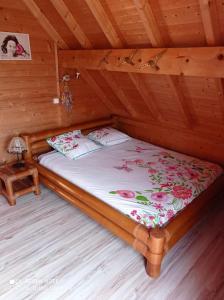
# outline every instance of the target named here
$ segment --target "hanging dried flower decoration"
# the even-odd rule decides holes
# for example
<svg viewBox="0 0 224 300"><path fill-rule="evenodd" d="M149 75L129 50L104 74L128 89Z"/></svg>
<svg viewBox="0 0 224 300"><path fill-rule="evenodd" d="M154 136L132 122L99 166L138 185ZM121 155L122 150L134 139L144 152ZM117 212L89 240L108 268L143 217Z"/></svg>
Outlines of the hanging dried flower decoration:
<svg viewBox="0 0 224 300"><path fill-rule="evenodd" d="M68 82L70 79L69 80L65 80L63 78L62 85L63 83L61 97L61 101L65 108L67 112L71 112L73 107L73 103L72 94L70 90ZM64 78L66 76L62 77Z"/></svg>
<svg viewBox="0 0 224 300"><path fill-rule="evenodd" d="M64 106L67 112L71 112L73 107L73 96L70 90L69 84L70 80L75 80L79 79L80 75L80 72L76 71L73 77L68 74L63 75L61 82L62 80L61 102Z"/></svg>

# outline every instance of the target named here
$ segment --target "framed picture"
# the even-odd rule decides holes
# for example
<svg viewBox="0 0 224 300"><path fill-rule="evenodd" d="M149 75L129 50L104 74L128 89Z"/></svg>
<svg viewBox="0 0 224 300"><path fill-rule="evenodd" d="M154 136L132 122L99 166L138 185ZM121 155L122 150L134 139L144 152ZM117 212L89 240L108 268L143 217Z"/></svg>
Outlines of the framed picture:
<svg viewBox="0 0 224 300"><path fill-rule="evenodd" d="M29 34L20 33L4 32L0 32L0 60L31 60L31 54L30 45Z"/></svg>

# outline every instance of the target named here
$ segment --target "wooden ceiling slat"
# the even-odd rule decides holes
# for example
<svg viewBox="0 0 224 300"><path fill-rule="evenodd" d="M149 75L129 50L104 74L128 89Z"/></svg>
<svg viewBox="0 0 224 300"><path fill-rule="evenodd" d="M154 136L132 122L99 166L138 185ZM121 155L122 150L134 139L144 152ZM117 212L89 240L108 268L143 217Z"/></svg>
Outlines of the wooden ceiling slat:
<svg viewBox="0 0 224 300"><path fill-rule="evenodd" d="M218 94L220 106L221 109L223 122L224 122L224 83L223 79L218 79L217 78L216 83Z"/></svg>
<svg viewBox="0 0 224 300"><path fill-rule="evenodd" d="M165 45L159 28L157 23L152 9L148 0L132 0L135 4L144 25L146 32L151 43L153 47L164 47ZM182 112L184 119L189 127L193 124L193 121L191 109L186 103L186 100L180 88L179 87L178 82L173 77L167 76L167 78L171 87L173 92L178 100L180 104L180 108Z"/></svg>
<svg viewBox="0 0 224 300"><path fill-rule="evenodd" d="M185 123L189 128L195 125L196 121L195 116L194 116L190 107L187 102L181 90L181 88L179 82L179 77L177 76L167 76L167 80L172 91L179 103L180 110L183 116Z"/></svg>
<svg viewBox="0 0 224 300"><path fill-rule="evenodd" d="M97 0L94 1L90 0L85 0L85 1L98 23L113 48L122 48L122 46L123 46L119 36L110 20L101 3Z"/></svg>
<svg viewBox="0 0 224 300"><path fill-rule="evenodd" d="M51 23L50 23L46 17L41 11L34 1L32 0L23 0L23 1L30 11L38 21L41 26L58 45L61 49L69 49L69 47L63 39L54 28Z"/></svg>
<svg viewBox="0 0 224 300"><path fill-rule="evenodd" d="M124 46L122 41L119 36L119 35L110 20L100 1L95 1L94 4L92 0L85 0L96 19L105 35L113 48L121 48ZM127 108L128 112L132 114L133 116L137 115L133 107L123 92L121 90L118 94L118 91L114 91L117 95L120 100ZM146 104L149 110L150 115L153 117L151 108L150 107L149 102L146 103ZM130 76L131 80L134 84L135 88L139 91L139 90L133 80L133 76L132 79L130 74L127 74ZM110 87L114 86L116 90L116 83L114 82L110 83L109 82ZM140 94L144 101L145 101L145 97L144 99L145 93L143 97L143 93L141 90L141 94ZM108 84L108 82L107 78L105 78L107 82Z"/></svg>
<svg viewBox="0 0 224 300"><path fill-rule="evenodd" d="M67 6L66 5L63 0L50 0L52 4L55 8L66 24L75 37L79 42L82 47L85 48L89 49L92 48L92 45L88 38L82 30Z"/></svg>
<svg viewBox="0 0 224 300"><path fill-rule="evenodd" d="M136 88L140 95L147 107L149 111L152 118L155 119L161 119L161 115L158 110L156 106L155 104L154 106L155 101L154 97L147 86L144 82L139 76L138 74L133 73L129 73L129 76L131 80Z"/></svg>
<svg viewBox="0 0 224 300"><path fill-rule="evenodd" d="M151 7L149 2L146 0L133 0L134 3L137 9L146 31L146 33L153 47L164 47L165 45L160 31L154 15Z"/></svg>
<svg viewBox="0 0 224 300"><path fill-rule="evenodd" d="M136 118L140 117L139 116L136 111L135 107L132 106L130 102L128 97L125 94L121 88L117 83L110 72L104 71L100 71L100 72L106 81L107 83L113 91L114 93L120 101L126 108L126 109L131 116Z"/></svg>
<svg viewBox="0 0 224 300"><path fill-rule="evenodd" d="M97 83L88 71L84 69L80 68L79 70L81 74L84 81L89 85L99 98L110 111L115 112L116 112L116 109L111 102L108 97Z"/></svg>

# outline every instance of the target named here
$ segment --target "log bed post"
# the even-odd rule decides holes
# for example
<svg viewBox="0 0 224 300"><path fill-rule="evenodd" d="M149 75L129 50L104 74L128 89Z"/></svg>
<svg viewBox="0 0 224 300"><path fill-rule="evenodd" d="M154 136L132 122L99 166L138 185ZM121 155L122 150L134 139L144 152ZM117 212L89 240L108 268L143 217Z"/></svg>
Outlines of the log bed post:
<svg viewBox="0 0 224 300"><path fill-rule="evenodd" d="M149 251L147 257L146 256L147 261L146 266L146 270L147 274L151 277L158 277L160 274L162 260L164 256L165 236L165 234L163 230L159 228L155 228L150 230L149 237Z"/></svg>

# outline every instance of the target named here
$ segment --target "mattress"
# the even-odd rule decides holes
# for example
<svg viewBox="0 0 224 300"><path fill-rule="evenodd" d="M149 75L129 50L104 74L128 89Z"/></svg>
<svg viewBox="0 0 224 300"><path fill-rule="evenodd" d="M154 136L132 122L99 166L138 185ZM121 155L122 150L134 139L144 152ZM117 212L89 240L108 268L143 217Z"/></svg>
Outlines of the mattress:
<svg viewBox="0 0 224 300"><path fill-rule="evenodd" d="M157 226L162 226L166 223L190 203L202 192L208 188L223 171L221 167L213 163L201 160L169 150L136 139L132 139L118 145L110 146L89 154L77 160L70 160L58 152L54 151L39 157L39 163L98 198L137 222L142 224L149 228Z"/></svg>

